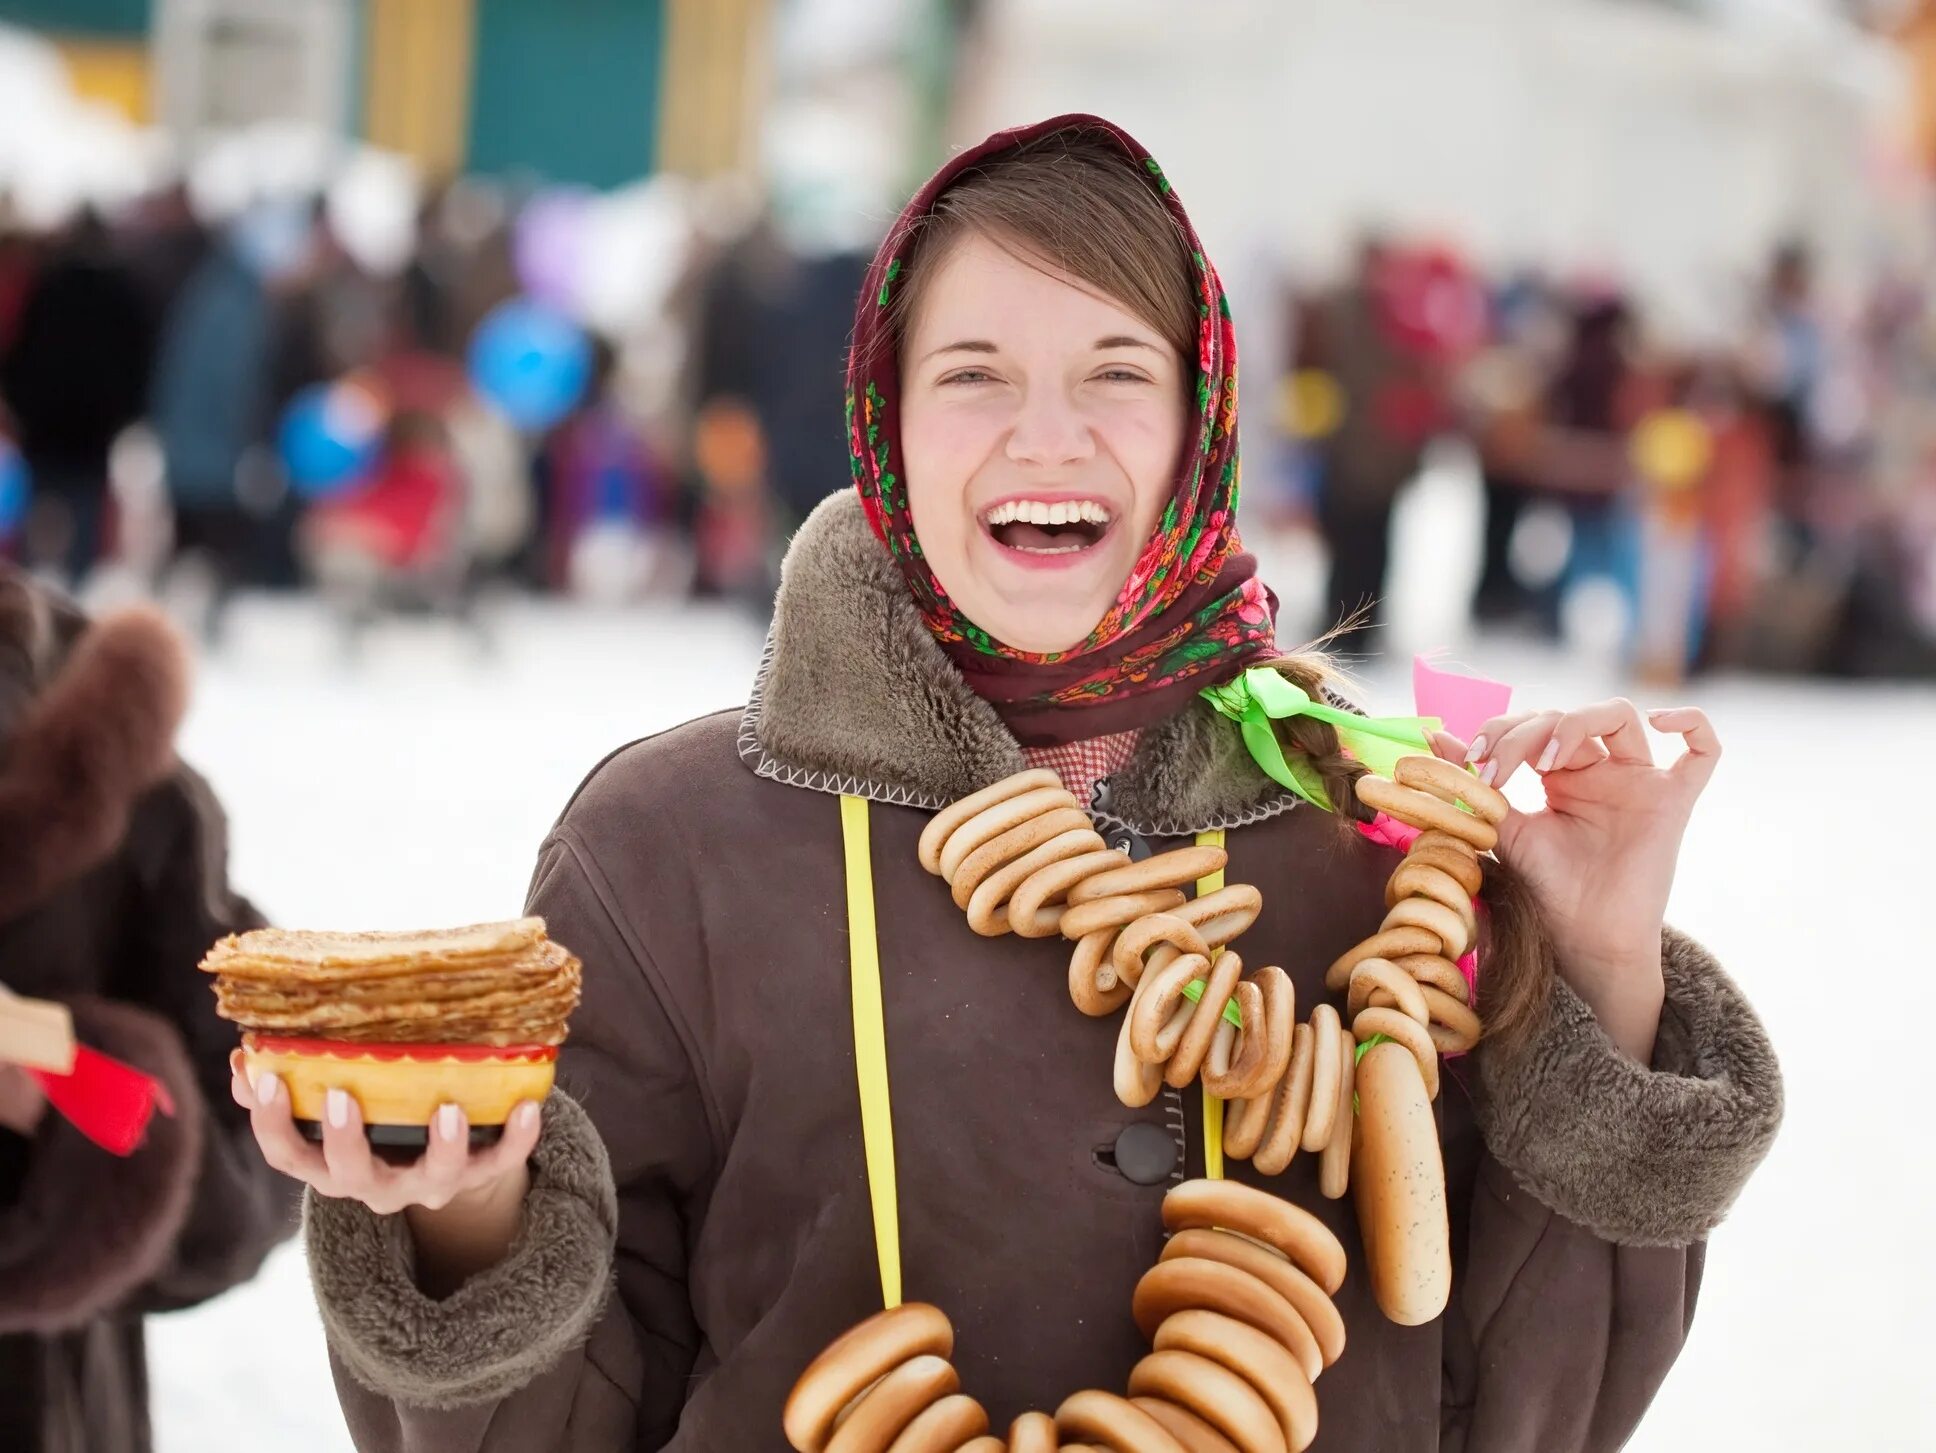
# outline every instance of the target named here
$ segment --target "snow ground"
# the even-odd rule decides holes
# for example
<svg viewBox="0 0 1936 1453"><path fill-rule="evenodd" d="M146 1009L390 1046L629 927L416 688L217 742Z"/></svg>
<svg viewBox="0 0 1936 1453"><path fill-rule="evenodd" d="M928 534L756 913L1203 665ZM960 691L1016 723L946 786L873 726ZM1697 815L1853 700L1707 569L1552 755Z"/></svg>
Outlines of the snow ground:
<svg viewBox="0 0 1936 1453"><path fill-rule="evenodd" d="M1672 916L1712 946L1753 995L1783 1055L1789 1096L1785 1132L1714 1244L1690 1342L1632 1448L1654 1453L1694 1449L1936 1448L1936 1407L1926 1395L1936 1251L1928 1220L1936 1179L1923 1053L1897 1037L1898 1014L1840 1022L1831 1016L1895 998L1877 971L1927 968L1927 952L1895 920L1904 894L1919 894L1907 850L1936 812L1936 787L1922 755L1936 742L1936 692L1726 680L1685 693L1716 718L1728 752L1685 845ZM490 659L435 624L386 627L358 668L345 667L309 605L249 601L224 652L204 664L184 751L210 775L231 813L233 877L278 922L313 925L409 926L511 915L518 909L537 842L581 775L612 746L703 711L740 702L758 653L758 635L742 619L714 614L622 615L527 604L509 610ZM151 1322L156 1422L162 1453L270 1446L291 1453L348 1453L298 1250L285 1246L255 1283L204 1307ZM1462 664L1516 683L1522 702L1577 704L1620 688L1590 657L1480 641L1461 647ZM1391 666L1365 673L1376 709L1408 709L1409 680ZM1420 641L1443 602L1407 607ZM1863 994L1825 990L1853 973Z"/></svg>

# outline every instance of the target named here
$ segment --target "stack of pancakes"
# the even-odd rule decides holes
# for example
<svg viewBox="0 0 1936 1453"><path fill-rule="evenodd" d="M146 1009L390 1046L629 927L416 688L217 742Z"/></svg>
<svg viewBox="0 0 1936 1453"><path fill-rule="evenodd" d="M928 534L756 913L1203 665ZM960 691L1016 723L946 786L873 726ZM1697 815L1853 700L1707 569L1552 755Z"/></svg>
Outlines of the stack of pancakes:
<svg viewBox="0 0 1936 1453"><path fill-rule="evenodd" d="M580 961L547 938L543 919L528 918L438 932L301 932L269 928L223 939L204 958L201 968L215 975L218 1012L256 1036L323 1039L362 1044L558 1045L566 1036L566 1020L580 999Z"/></svg>
<svg viewBox="0 0 1936 1453"><path fill-rule="evenodd" d="M353 1097L372 1143L412 1153L427 1143L426 1127L442 1105L455 1105L464 1111L473 1145L493 1140L518 1103L543 1100L553 1086L557 1050L580 995L581 965L573 955L547 938L543 919L530 918L437 932L300 932L265 929L223 939L204 958L201 968L214 975L219 1014L243 1027L243 1070L253 1080L272 1073L287 1087L291 1110L304 1134L317 1139L331 1089Z"/></svg>

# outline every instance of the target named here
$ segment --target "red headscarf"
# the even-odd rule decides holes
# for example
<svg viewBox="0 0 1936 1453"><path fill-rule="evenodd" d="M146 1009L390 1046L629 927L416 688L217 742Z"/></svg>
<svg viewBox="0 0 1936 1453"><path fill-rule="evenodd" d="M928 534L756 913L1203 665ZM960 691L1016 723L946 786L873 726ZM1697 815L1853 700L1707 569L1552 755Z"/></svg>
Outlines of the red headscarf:
<svg viewBox="0 0 1936 1453"><path fill-rule="evenodd" d="M1200 689L1221 683L1275 652L1272 631L1275 601L1255 575L1255 559L1242 551L1235 520L1239 489L1235 336L1224 291L1166 177L1146 151L1122 130L1092 115L1072 114L995 135L951 160L917 194L881 244L860 297L848 367L847 411L852 470L873 528L895 557L926 623L974 690L993 705L1023 745L1051 745L1150 725L1177 713ZM1196 434L1183 456L1172 497L1113 605L1084 642L1065 652L1034 653L1007 646L964 617L934 576L916 541L899 440L899 361L888 335L887 304L902 277L915 226L947 188L979 163L1070 130L1106 136L1164 202L1193 259L1200 318L1195 386Z"/></svg>

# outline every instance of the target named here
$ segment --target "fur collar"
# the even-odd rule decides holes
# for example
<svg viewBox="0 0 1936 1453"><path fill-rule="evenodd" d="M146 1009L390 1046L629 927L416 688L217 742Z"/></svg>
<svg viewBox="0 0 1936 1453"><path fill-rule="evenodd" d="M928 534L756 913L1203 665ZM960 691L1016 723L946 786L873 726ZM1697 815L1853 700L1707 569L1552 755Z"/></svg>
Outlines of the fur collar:
<svg viewBox="0 0 1936 1453"><path fill-rule="evenodd" d="M186 655L176 632L156 611L140 608L118 612L90 627L78 612L18 571L0 569L0 845L0 922L9 921L108 857L121 841L134 800L173 769L173 737L185 708L187 685Z"/></svg>
<svg viewBox="0 0 1936 1453"><path fill-rule="evenodd" d="M758 774L804 788L935 810L1025 767L1022 750L991 707L974 694L928 633L885 549L871 532L854 492L845 490L821 503L796 534L783 566L773 626L740 733L740 755ZM1130 762L1110 780L1110 813L1145 835L1170 836L1240 826L1282 813L1299 802L1255 767L1235 726L1199 700L1144 733Z"/></svg>

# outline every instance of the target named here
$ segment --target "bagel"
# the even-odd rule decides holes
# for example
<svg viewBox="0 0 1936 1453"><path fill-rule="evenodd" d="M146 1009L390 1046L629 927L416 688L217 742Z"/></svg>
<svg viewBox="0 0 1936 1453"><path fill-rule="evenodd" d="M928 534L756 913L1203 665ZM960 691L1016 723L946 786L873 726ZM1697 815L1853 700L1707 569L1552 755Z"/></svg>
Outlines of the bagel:
<svg viewBox="0 0 1936 1453"><path fill-rule="evenodd" d="M1309 1106L1315 1045L1309 1023L1300 1023L1294 1027L1292 1055L1288 1066L1269 1102L1268 1121L1261 1143L1251 1157L1252 1164L1261 1173L1268 1175L1282 1174L1300 1148L1303 1123Z"/></svg>
<svg viewBox="0 0 1936 1453"><path fill-rule="evenodd" d="M1389 909L1405 898L1415 896L1428 898L1441 903L1467 919L1476 921L1471 892L1445 868L1431 861L1408 856L1393 873L1386 890L1386 904Z"/></svg>
<svg viewBox="0 0 1936 1453"><path fill-rule="evenodd" d="M1092 1389L1074 1393L1058 1407L1054 1419L1057 1430L1065 1438L1095 1439L1116 1453L1176 1453L1174 1441L1158 1422L1123 1398L1111 1393Z"/></svg>
<svg viewBox="0 0 1936 1453"><path fill-rule="evenodd" d="M1418 983L1391 961L1374 958L1361 961L1352 970L1348 988L1347 1014L1354 1019L1361 1010L1374 1003L1397 1008L1421 1024L1427 1023L1429 1018L1426 1001Z"/></svg>
<svg viewBox="0 0 1936 1453"><path fill-rule="evenodd" d="M1335 1294L1345 1275L1346 1253L1334 1234L1310 1212L1263 1190L1231 1181L1194 1179L1170 1188L1163 1201L1163 1225L1172 1233L1188 1229L1219 1228L1242 1234L1277 1250L1310 1275L1329 1294Z"/></svg>
<svg viewBox="0 0 1936 1453"><path fill-rule="evenodd" d="M1226 1103L1222 1137L1225 1155L1229 1158L1241 1160L1253 1159L1268 1126L1277 1085L1254 1097L1231 1099Z"/></svg>
<svg viewBox="0 0 1936 1453"><path fill-rule="evenodd" d="M1253 1275L1285 1299L1297 1314L1296 1325L1286 1324L1290 1335L1279 1337L1309 1379L1315 1380L1342 1352L1345 1339L1344 1322L1334 1303L1316 1282L1283 1255L1231 1231L1195 1228L1176 1233L1168 1240L1159 1259L1163 1261L1187 1258L1221 1262Z"/></svg>
<svg viewBox="0 0 1936 1453"><path fill-rule="evenodd" d="M1102 929L1121 929L1147 913L1166 913L1185 904L1185 895L1179 890L1165 889L1093 900L1063 911L1060 927L1065 938L1077 939Z"/></svg>
<svg viewBox="0 0 1936 1453"><path fill-rule="evenodd" d="M1145 915L1123 928L1114 941L1111 962L1120 981L1131 986L1137 984L1146 970L1145 955L1158 944L1166 944L1180 952L1196 954L1208 959L1212 951L1193 924L1173 914L1156 913Z"/></svg>
<svg viewBox="0 0 1936 1453"><path fill-rule="evenodd" d="M1423 829L1435 829L1464 840L1479 852L1489 851L1497 845L1498 831L1492 823L1464 811L1429 792L1401 785L1372 773L1366 773L1356 780L1356 789L1360 802L1401 822Z"/></svg>
<svg viewBox="0 0 1936 1453"><path fill-rule="evenodd" d="M1257 1329L1210 1311L1187 1311L1171 1317L1159 1330L1153 1344L1155 1351L1181 1350L1205 1357L1246 1380L1266 1402L1277 1421L1287 1448L1298 1453L1310 1444L1317 1432L1318 1404L1307 1373L1283 1347Z"/></svg>
<svg viewBox="0 0 1936 1453"><path fill-rule="evenodd" d="M1444 956L1456 960L1471 946L1465 920L1453 910L1434 900L1422 897L1410 897L1402 900L1387 913L1381 925L1381 933L1407 927L1419 927L1434 935Z"/></svg>
<svg viewBox="0 0 1936 1453"><path fill-rule="evenodd" d="M860 1394L903 1363L923 1355L947 1359L953 1352L953 1329L946 1316L933 1305L914 1302L876 1314L837 1338L800 1374L784 1406L782 1420L785 1437L801 1453L822 1453L838 1417Z"/></svg>
<svg viewBox="0 0 1936 1453"><path fill-rule="evenodd" d="M1050 1415L1037 1411L1022 1413L1010 1426L1007 1444L1007 1453L1057 1453L1058 1435L1054 1420Z"/></svg>
<svg viewBox="0 0 1936 1453"><path fill-rule="evenodd" d="M1204 989L1168 1062L1165 1081L1174 1089L1186 1088L1197 1078L1220 1027L1228 1027L1222 1011L1237 987L1242 974L1242 961L1235 952L1225 949L1209 966Z"/></svg>
<svg viewBox="0 0 1936 1453"><path fill-rule="evenodd" d="M1309 1334L1298 1312L1283 1296L1253 1274L1225 1262L1194 1258L1179 1258L1161 1261L1140 1278L1132 1298L1132 1314L1145 1339L1152 1339L1167 1317L1188 1309L1215 1310L1268 1333L1289 1348L1297 1344L1299 1327Z"/></svg>
<svg viewBox="0 0 1936 1453"><path fill-rule="evenodd" d="M858 1403L839 1424L826 1446L826 1453L883 1453L923 1411L959 1390L959 1376L946 1358L926 1354L909 1359L889 1372L861 1397Z"/></svg>
<svg viewBox="0 0 1936 1453"><path fill-rule="evenodd" d="M1225 1100L1242 1101L1263 1091L1274 1082L1271 1062L1272 1048L1264 996L1254 975L1237 984L1231 994L1245 1025L1237 1030L1219 1014L1215 1035L1201 1072L1204 1092Z"/></svg>
<svg viewBox="0 0 1936 1453"><path fill-rule="evenodd" d="M1123 855L1105 847L1097 836L1086 851L1041 864L1014 888L1008 899L1006 916L1014 932L1023 937L1049 937L1060 931L1067 908L1063 900L1068 890L1123 859Z"/></svg>
<svg viewBox="0 0 1936 1453"><path fill-rule="evenodd" d="M1403 1046L1377 1043L1358 1062L1355 1085L1359 1109L1351 1178L1373 1295L1387 1318L1404 1326L1420 1325L1442 1314L1448 1301L1451 1279L1450 1237L1442 1156L1432 1106Z"/></svg>
<svg viewBox="0 0 1936 1453"><path fill-rule="evenodd" d="M1212 1426L1188 1410L1161 1399L1146 1397L1133 1397L1130 1402L1149 1414L1165 1428L1187 1453L1240 1453L1239 1449Z"/></svg>
<svg viewBox="0 0 1936 1453"><path fill-rule="evenodd" d="M1430 986L1422 986L1421 991L1429 1009L1428 1032L1440 1053L1462 1053L1468 1051L1479 1042L1483 1032L1482 1020L1465 1002Z"/></svg>
<svg viewBox="0 0 1936 1453"><path fill-rule="evenodd" d="M1384 958L1393 961L1408 954L1438 954L1443 945L1438 935L1426 929L1410 926L1383 931L1359 943L1335 960L1327 970L1325 980L1326 988L1335 993L1347 990L1351 971L1357 963L1368 958Z"/></svg>
<svg viewBox="0 0 1936 1453"><path fill-rule="evenodd" d="M1502 793L1461 765L1428 754L1414 754L1398 759L1392 777L1400 785L1427 791L1450 804L1463 803L1484 820L1495 827L1504 821L1510 810L1510 805Z"/></svg>
<svg viewBox="0 0 1936 1453"><path fill-rule="evenodd" d="M1328 1003L1320 1003L1313 1009L1310 1021L1313 1043L1312 1090L1300 1135L1300 1143L1305 1151L1320 1152L1329 1141L1332 1127L1335 1122L1340 1020L1335 1007Z"/></svg>
<svg viewBox="0 0 1936 1453"><path fill-rule="evenodd" d="M1245 1453L1288 1453L1282 1427L1268 1403L1251 1383L1221 1363L1189 1350L1161 1350L1144 1357L1131 1371L1127 1387L1132 1396L1154 1396L1188 1408L1220 1430Z"/></svg>
<svg viewBox="0 0 1936 1453"><path fill-rule="evenodd" d="M1428 1102L1436 1099L1439 1087L1438 1052L1425 1027L1395 1009L1371 1007L1354 1017L1352 1029L1360 1044L1379 1034L1402 1045L1415 1059Z"/></svg>
<svg viewBox="0 0 1936 1453"><path fill-rule="evenodd" d="M1191 900L1174 913L1197 929L1210 948L1221 947L1239 936L1254 924L1262 909L1262 894L1254 885L1232 884Z"/></svg>
<svg viewBox="0 0 1936 1453"><path fill-rule="evenodd" d="M1070 890L1069 903L1073 906L1099 898L1169 888L1185 888L1226 867L1229 857L1223 848L1207 845L1176 848L1139 861L1129 862L1102 873Z"/></svg>
<svg viewBox="0 0 1936 1453"><path fill-rule="evenodd" d="M1140 1108L1150 1103L1163 1088L1163 1072L1161 1063L1148 1063L1136 1055L1131 1042L1129 1016L1125 1015L1120 1026L1113 1064L1113 1085L1119 1101L1129 1108Z"/></svg>
<svg viewBox="0 0 1936 1453"><path fill-rule="evenodd" d="M1355 1114L1354 1086L1356 1053L1356 1039L1351 1029L1340 1027L1341 1048L1337 1119L1330 1139L1322 1150L1320 1160L1320 1191L1327 1199L1340 1199L1348 1188Z"/></svg>
<svg viewBox="0 0 1936 1453"><path fill-rule="evenodd" d="M1148 972L1137 986L1127 1016L1131 1045L1138 1058L1153 1065L1167 1065L1198 1009L1182 993L1184 985L1205 975L1211 966L1200 955L1182 955L1159 970Z"/></svg>
<svg viewBox="0 0 1936 1453"><path fill-rule="evenodd" d="M1020 772L982 789L942 809L924 828L917 845L918 858L923 868L932 874L942 875L940 859L943 846L955 831L984 809L1034 789L1062 786L1060 776L1050 769L1036 768Z"/></svg>
<svg viewBox="0 0 1936 1453"><path fill-rule="evenodd" d="M1132 993L1130 986L1117 980L1113 969L1106 960L1114 934L1109 930L1102 930L1079 939L1071 956L1068 983L1071 999L1081 1012L1092 1017L1107 1016L1128 1001Z"/></svg>
<svg viewBox="0 0 1936 1453"><path fill-rule="evenodd" d="M1012 923L1011 898L1036 872L1070 860L1089 862L1098 851L1107 851L1101 838L1090 828L1062 832L1033 850L973 883L965 906L971 929L982 936L995 937L1012 930L1028 937L1049 937L1057 931L1061 914L1059 909L1046 913L1038 911L1026 927L1037 931L1046 923L1046 932L1021 932L1024 925ZM963 883L967 881L966 867L953 886L958 904Z"/></svg>
<svg viewBox="0 0 1936 1453"><path fill-rule="evenodd" d="M1097 839L1097 848L1107 851L1086 814L1072 805L1041 813L995 836L964 856L948 880L953 900L958 908L966 909L980 884L1007 865L1027 857L1063 835L1087 834Z"/></svg>
<svg viewBox="0 0 1936 1453"><path fill-rule="evenodd" d="M999 1439L983 1439L990 1424L985 1409L971 1397L955 1394L940 1399L915 1418L887 1448L884 1453L967 1453L979 1444L1001 1450L1003 1446Z"/></svg>
<svg viewBox="0 0 1936 1453"><path fill-rule="evenodd" d="M1415 954L1399 957L1392 962L1422 986L1431 986L1469 1006L1471 987L1463 973L1453 961L1436 954Z"/></svg>
<svg viewBox="0 0 1936 1453"><path fill-rule="evenodd" d="M1061 810L1081 811L1075 797L1059 784L1053 787L1040 787L1008 798L984 808L949 835L939 854L940 874L951 886L959 869L968 856L983 845L1040 816ZM1084 813L1081 826L1091 825Z"/></svg>

